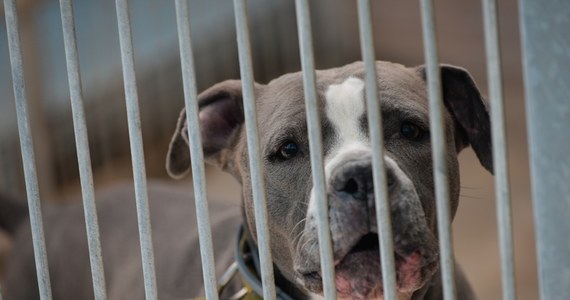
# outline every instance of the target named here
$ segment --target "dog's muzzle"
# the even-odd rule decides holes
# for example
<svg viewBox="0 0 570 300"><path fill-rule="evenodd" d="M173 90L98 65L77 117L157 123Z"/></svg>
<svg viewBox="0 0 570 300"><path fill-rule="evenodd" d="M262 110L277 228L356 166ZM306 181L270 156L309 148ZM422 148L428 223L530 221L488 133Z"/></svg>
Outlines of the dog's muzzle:
<svg viewBox="0 0 570 300"><path fill-rule="evenodd" d="M383 294L377 223L375 204L371 155L360 155L342 161L331 170L328 180L328 188L329 214L335 264L335 278L338 297L352 299L374 299L381 298ZM412 182L392 159L386 157L385 161L394 245L394 256L396 264L397 290L401 294L410 295L424 284L437 269L437 244L434 236L428 227L421 203ZM305 239L299 242L299 258L295 262L306 286L311 292L322 293L318 247L302 247L311 243L311 239L317 239L316 226L311 224L314 219L308 216L304 234Z"/></svg>

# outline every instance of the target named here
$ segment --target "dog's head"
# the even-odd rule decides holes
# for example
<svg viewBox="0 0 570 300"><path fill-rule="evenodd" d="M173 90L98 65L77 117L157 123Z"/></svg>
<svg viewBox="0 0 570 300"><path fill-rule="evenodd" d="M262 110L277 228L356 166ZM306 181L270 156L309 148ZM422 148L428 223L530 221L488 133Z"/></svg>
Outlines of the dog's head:
<svg viewBox="0 0 570 300"><path fill-rule="evenodd" d="M335 263L337 293L340 298L383 298L372 176L372 157L364 90L364 67L362 63L354 63L343 67L317 72L317 87L321 124L330 227ZM385 162L393 230L398 293L405 298L422 288L438 268L433 171L424 67L408 68L397 64L377 62L378 90L381 103L385 149ZM311 175L302 75L295 73L285 75L264 85L256 84L255 89L260 144L266 187L271 249L275 265L287 279L309 294L322 294L316 218L316 206ZM244 209L248 227L255 237L255 225L240 81L224 81L199 95L199 115L204 154L207 161L232 174L243 186ZM484 167L491 171L492 163L488 113L481 96L469 74L463 69L443 65L441 69L445 107L444 122L452 215L456 211L459 194L459 176L457 154L468 145L472 146ZM174 177L180 177L188 171L190 165L186 117L183 109L167 156L167 170Z"/></svg>

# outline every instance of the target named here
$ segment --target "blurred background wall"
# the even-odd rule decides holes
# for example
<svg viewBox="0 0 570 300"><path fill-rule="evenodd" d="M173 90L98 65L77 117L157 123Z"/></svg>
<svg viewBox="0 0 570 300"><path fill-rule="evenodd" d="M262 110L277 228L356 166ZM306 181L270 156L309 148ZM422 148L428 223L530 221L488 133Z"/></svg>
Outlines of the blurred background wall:
<svg viewBox="0 0 570 300"><path fill-rule="evenodd" d="M79 193L78 176L58 0L20 0L18 4L27 85L41 196L44 201L56 201ZM96 187L132 178L115 8L113 1L75 0L74 7L88 130ZM164 159L183 99L174 3L160 0L131 0L130 5L147 172L149 178L165 178ZM510 170L514 220L517 287L521 299L537 299L536 263L528 165L517 2L513 0L499 1L500 34L503 60ZM469 148L460 155L462 180L461 203L454 224L454 240L456 255L481 299L500 299L500 276L493 183L493 178L481 167ZM232 2L223 0L191 0L190 11L198 86L200 90L225 79L239 78L239 72ZM278 75L300 69L294 2L289 0L249 0L255 79L265 83ZM435 0L440 62L463 66L470 71L485 95L487 88L481 5L478 1ZM373 11L377 58L411 66L424 63L419 6L418 1L373 0ZM360 59L360 52L355 2L343 0L311 1L315 56L318 69L338 66ZM5 22L0 22L0 192L23 195L24 188L8 53ZM224 175L208 169L210 190L230 198L239 198L239 187ZM192 186L187 178L180 184Z"/></svg>

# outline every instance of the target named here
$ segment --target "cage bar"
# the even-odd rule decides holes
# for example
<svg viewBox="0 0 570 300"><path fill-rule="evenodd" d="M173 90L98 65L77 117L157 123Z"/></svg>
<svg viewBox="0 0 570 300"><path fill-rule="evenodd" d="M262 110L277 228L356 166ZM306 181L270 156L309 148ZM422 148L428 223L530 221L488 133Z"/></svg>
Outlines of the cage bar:
<svg viewBox="0 0 570 300"><path fill-rule="evenodd" d="M30 125L26 92L21 44L20 40L18 18L16 9L15 0L4 0L4 10L7 31L9 51L16 109L20 144L22 155L23 166L31 227L35 262L38 284L40 299L45 300L52 299L52 295L48 265L44 232L43 228L36 165L34 155Z"/></svg>
<svg viewBox="0 0 570 300"><path fill-rule="evenodd" d="M98 221L95 199L87 130L86 124L79 64L78 58L72 0L60 0L60 4L66 60L68 78L75 136L84 210L90 261L95 299L100 300L106 299L106 290Z"/></svg>
<svg viewBox="0 0 570 300"><path fill-rule="evenodd" d="M135 191L137 214L139 233L146 299L158 299L156 284L156 279L154 257L151 233L150 215L148 203L147 185L140 118L138 99L137 86L134 65L134 57L131 33L131 28L128 9L128 0L116 0L116 5L123 74L127 113L129 137L130 142Z"/></svg>
<svg viewBox="0 0 570 300"><path fill-rule="evenodd" d="M204 284L206 293L206 299L211 300L218 300L218 295L216 287L215 266L211 228L206 193L204 158L199 123L196 80L191 39L191 35L187 0L175 0L179 45L186 113L188 125L188 132L190 153L195 200L199 242Z"/></svg>
<svg viewBox="0 0 570 300"><path fill-rule="evenodd" d="M570 22L568 15L570 11L570 2L563 0L534 1L522 0L520 4L520 16L522 39L523 69L524 76L531 176L531 185L536 234L540 293L541 299L566 299L570 293L570 260L568 256L570 249L570 162L568 156L570 145L570 132L568 128L570 117L570 107L569 103L570 87L568 80L570 76L570 41L568 33Z"/></svg>
<svg viewBox="0 0 570 300"><path fill-rule="evenodd" d="M323 152L320 116L318 112L318 100L316 90L316 81L314 57L309 5L308 1L304 0L296 0L295 4L299 37L300 52L303 76L305 104L306 108L308 131L310 154L313 183L313 190L316 202L317 212L317 225L324 296L326 300L336 299L336 295L334 261L328 214L328 199L327 199L323 160Z"/></svg>
<svg viewBox="0 0 570 300"><path fill-rule="evenodd" d="M494 172L497 200L496 200L500 255L501 259L501 274L503 289L503 299L516 300L515 281L514 252L511 217L512 213L510 197L506 136L504 106L502 84L502 76L499 37L499 29L497 19L497 5L495 0L483 0L483 10L485 37L485 43L487 59L488 81L489 90L493 153Z"/></svg>
<svg viewBox="0 0 570 300"><path fill-rule="evenodd" d="M447 153L445 145L445 138L442 96L440 72L436 39L435 20L433 9L433 2L430 0L421 0L422 30L424 42L424 49L426 64L427 85L428 89L430 126L433 166L433 173L435 185L436 197L437 222L440 252L440 260L444 299L449 300L456 299L456 291L454 279L454 257L452 247L451 222L449 199L448 172L446 162Z"/></svg>
<svg viewBox="0 0 570 300"><path fill-rule="evenodd" d="M249 163L251 174L252 189L254 205L254 211L259 251L263 292L263 299L275 299L276 295L275 289L273 263L271 258L269 228L268 224L264 174L260 151L254 90L254 82L251 52L251 46L249 33L247 8L245 0L234 0L234 7L238 48L240 67L240 74L242 81L244 112L244 116L246 128L247 144Z"/></svg>
<svg viewBox="0 0 570 300"><path fill-rule="evenodd" d="M369 131L372 147L373 160L372 162L375 205L379 236L379 243L381 260L384 295L385 299L392 300L397 299L396 290L395 262L393 246L393 237L392 233L390 208L387 189L387 181L384 160L384 144L382 119L380 102L378 92L377 75L372 23L371 9L369 0L358 0L358 13L361 47L363 60L365 67L366 97L369 127Z"/></svg>

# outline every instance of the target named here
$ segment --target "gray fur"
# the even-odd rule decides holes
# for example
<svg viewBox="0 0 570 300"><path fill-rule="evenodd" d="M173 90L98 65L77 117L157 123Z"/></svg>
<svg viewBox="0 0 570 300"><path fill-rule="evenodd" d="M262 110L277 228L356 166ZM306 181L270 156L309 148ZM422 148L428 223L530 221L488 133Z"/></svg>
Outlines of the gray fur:
<svg viewBox="0 0 570 300"><path fill-rule="evenodd" d="M201 268L193 200L189 191L165 182L149 181L149 198L158 290L160 299L181 299L203 295ZM134 194L132 184L119 184L96 192L102 244L102 253L109 299L131 299L136 300L145 298ZM82 206L77 202L69 204L46 206L44 212L44 225L50 274L52 286L53 299L94 299ZM8 259L6 278L2 286L3 300L32 300L39 299L29 222L21 225L16 236L12 252ZM209 206L214 213L211 219L213 228L224 228L224 234L214 235L215 254L218 276L229 266L233 259L233 247L241 217L238 203L210 199Z"/></svg>
<svg viewBox="0 0 570 300"><path fill-rule="evenodd" d="M320 270L314 221L305 219L312 185L301 73L291 73L278 78L265 85L256 84L255 89L262 159L264 164L271 249L277 272L283 276L277 284L293 291L299 300L322 290L321 281L308 279L303 272ZM412 68L386 62L377 62L378 85L382 108L391 212L396 254L404 261L413 257L419 266L416 271L398 274L411 279L401 287L400 296L410 299L441 299L441 286L437 260L437 239L431 147L428 138L416 141L405 140L400 134L402 121L412 121L422 128L429 128L424 67ZM379 262L369 260L369 255L353 255L349 253L359 238L377 231L371 187L370 152L366 151L356 156L347 155L328 179L331 230L333 239L335 258L354 263L337 265L337 271L372 286L355 285L350 293L352 298L375 298L381 289L380 275L373 270L379 270ZM156 253L159 294L162 298L197 297L202 291L197 239L192 203L187 194L170 187L150 185L152 227ZM255 224L242 105L240 81L221 82L199 95L201 129L205 158L208 162L233 175L242 185L244 223L255 237ZM444 116L448 158L447 162L452 216L457 209L459 194L458 152L472 143L484 166L491 169L488 115L484 103L466 70L444 65L443 70L444 100L448 109ZM121 187L112 191L98 194L103 250L110 299L142 299L142 279L132 191ZM90 299L92 295L85 238L82 214L80 206L69 207L48 212L45 216L48 248L55 299ZM7 299L35 299L33 258L28 233L23 230L18 239L10 268L6 287ZM221 269L231 256L227 228L238 228L239 210L211 199L210 208L213 220L217 265ZM167 157L167 171L174 177L182 177L189 169L186 117L182 111ZM362 79L364 75L363 63L358 62L343 67L316 72L320 114L324 116L325 104L324 93L331 84L340 84L350 76ZM347 196L340 193L334 184L360 173L357 180L364 184L362 191ZM338 137L330 122L323 116L321 122L325 155L330 152ZM457 271L456 278L460 299L474 299L473 294L461 271ZM280 147L290 139L298 145L298 153L291 159L279 159ZM365 115L360 117L362 130L367 137L367 121ZM366 266L360 273L353 270Z"/></svg>

